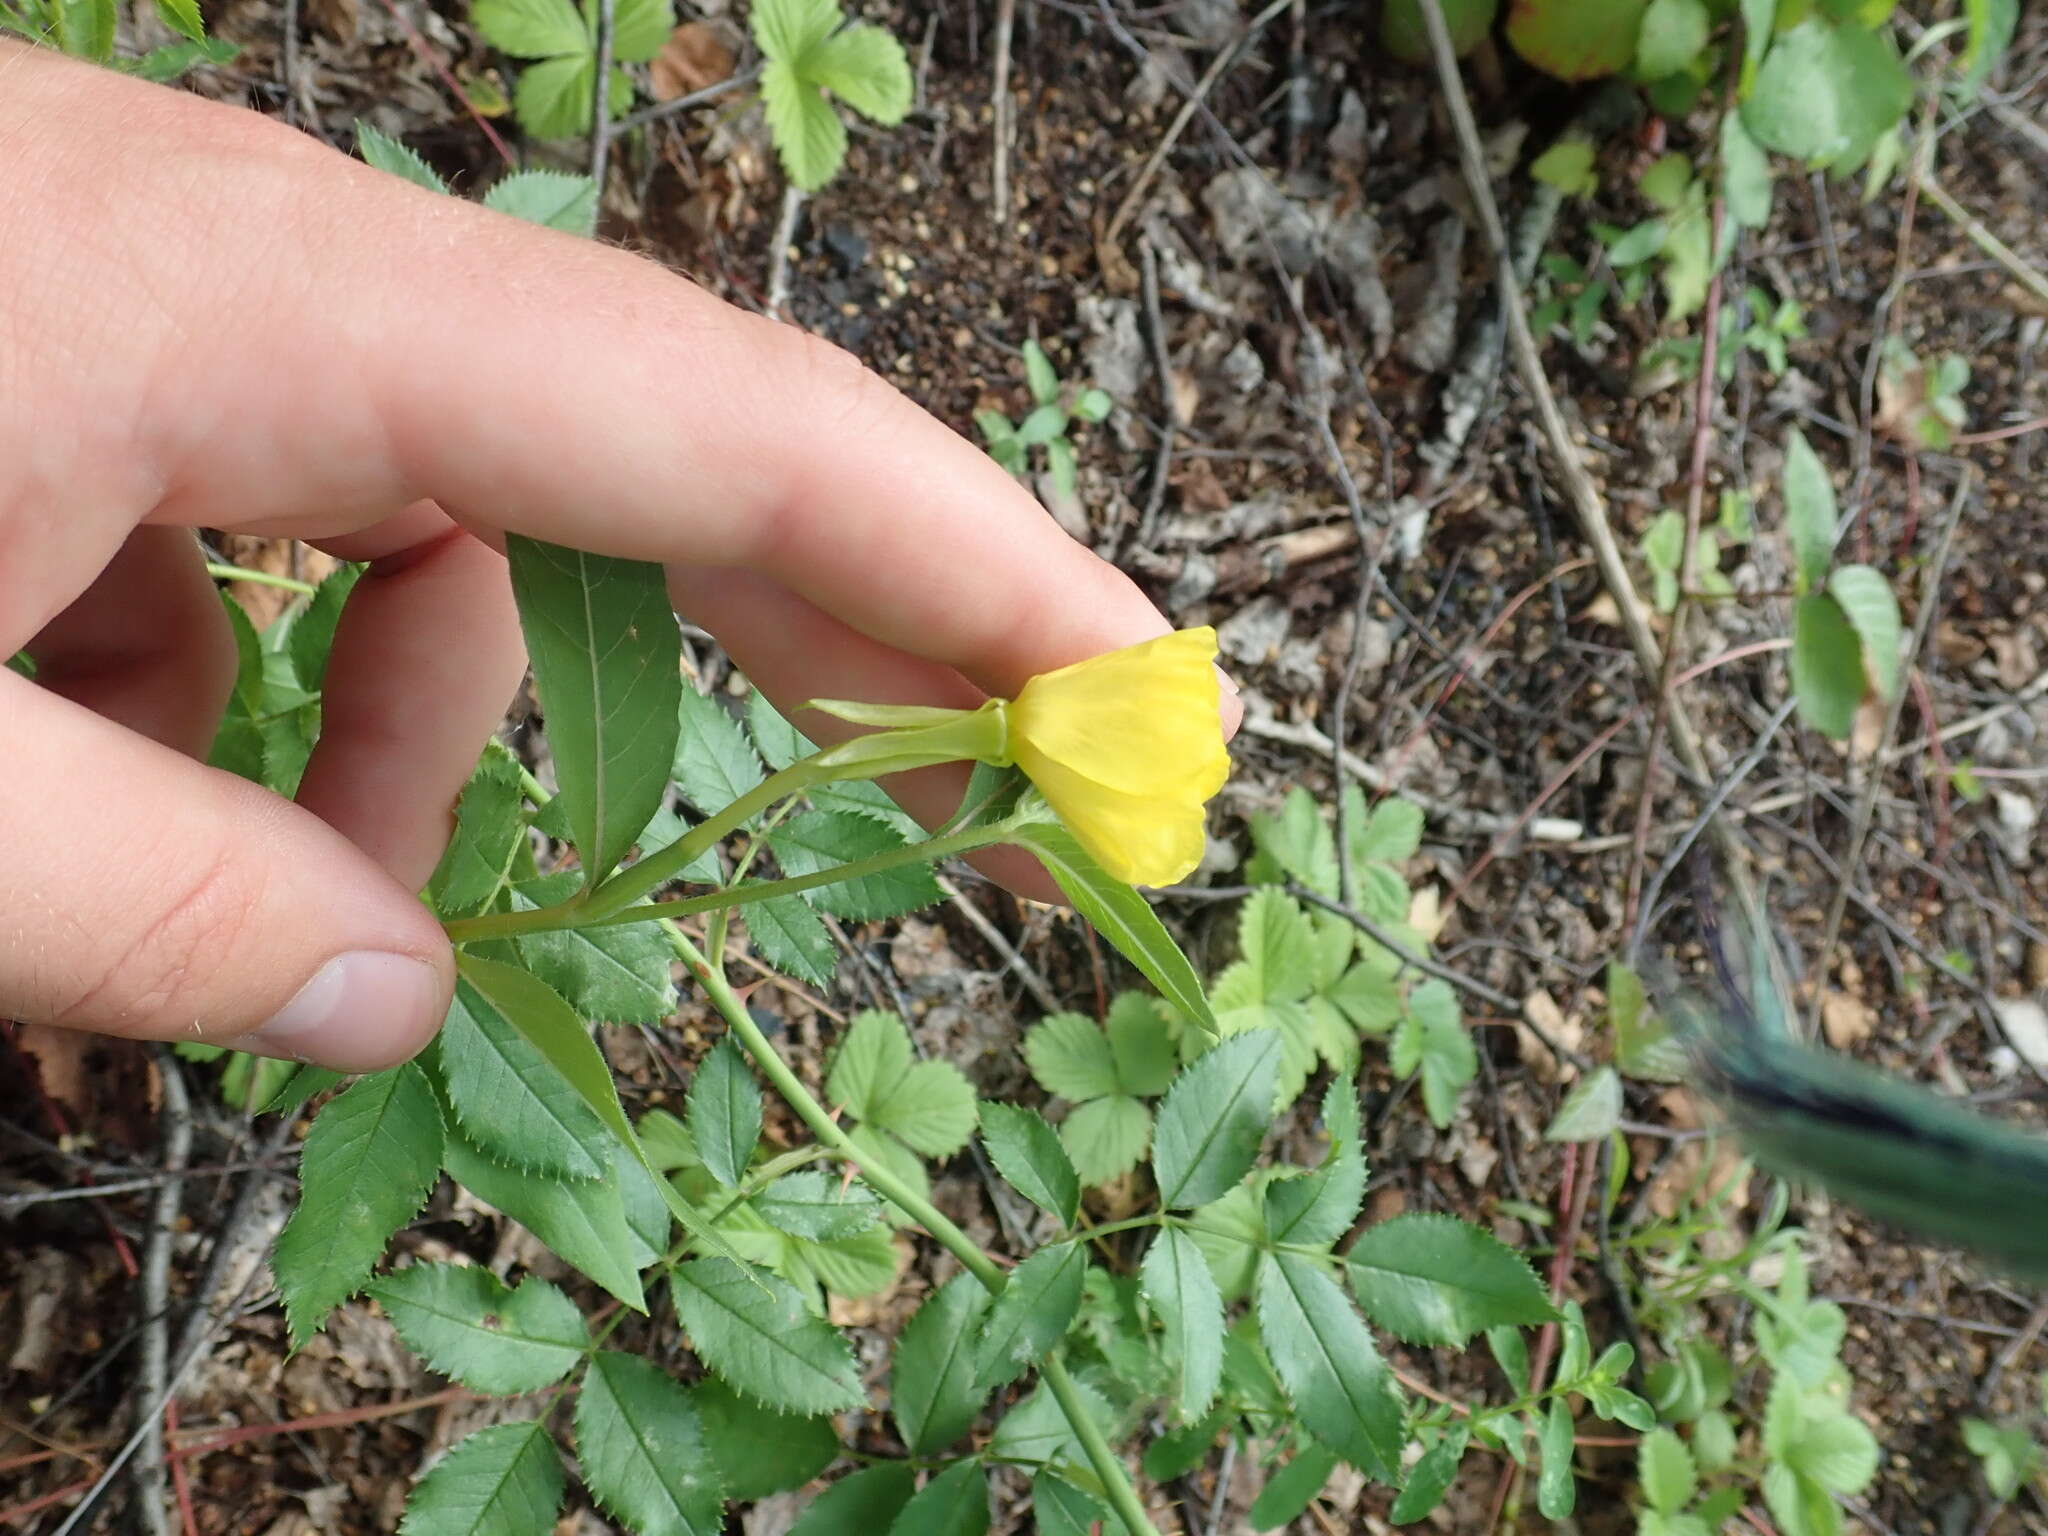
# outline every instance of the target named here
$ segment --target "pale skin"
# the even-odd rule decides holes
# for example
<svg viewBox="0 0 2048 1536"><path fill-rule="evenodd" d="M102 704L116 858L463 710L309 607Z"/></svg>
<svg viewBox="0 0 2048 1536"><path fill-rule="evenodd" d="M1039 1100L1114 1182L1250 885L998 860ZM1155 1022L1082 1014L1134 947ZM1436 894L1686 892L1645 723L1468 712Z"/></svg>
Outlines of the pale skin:
<svg viewBox="0 0 2048 1536"><path fill-rule="evenodd" d="M0 672L0 1017L140 1039L200 1039L362 1071L404 1060L439 1027L453 980L449 945L417 895L447 840L453 798L514 693L526 662L499 545L505 531L665 565L678 609L717 635L746 673L787 709L811 697L970 705L1045 670L1163 633L1168 623L1128 579L1065 536L1024 490L975 448L844 354L790 327L739 311L651 262L409 187L264 118L0 41L0 591L0 657L27 648L39 681ZM231 640L190 528L297 538L370 567L351 600L328 666L323 733L295 805L202 764L235 670ZM960 776L937 769L890 787L927 822L947 812ZM1021 894L1051 896L1041 871L1013 853L988 867ZM811 735L837 740L833 721L810 715Z"/></svg>

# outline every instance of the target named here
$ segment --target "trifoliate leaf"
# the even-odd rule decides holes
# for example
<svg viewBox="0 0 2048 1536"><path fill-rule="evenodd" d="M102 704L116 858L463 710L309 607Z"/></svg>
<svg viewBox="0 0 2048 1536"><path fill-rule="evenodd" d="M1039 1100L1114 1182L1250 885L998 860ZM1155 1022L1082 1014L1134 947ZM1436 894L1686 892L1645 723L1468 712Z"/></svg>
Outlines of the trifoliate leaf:
<svg viewBox="0 0 2048 1536"><path fill-rule="evenodd" d="M1151 1112L1139 1099L1119 1094L1091 1100L1071 1110L1059 1128L1061 1141L1084 1185L1099 1185L1128 1173L1145 1155L1150 1144L1153 1125Z"/></svg>
<svg viewBox="0 0 2048 1536"><path fill-rule="evenodd" d="M878 124L891 127L901 122L913 102L913 80L903 45L883 27L858 22L827 38L805 53L802 63L804 77L834 94L855 110Z"/></svg>
<svg viewBox="0 0 2048 1536"><path fill-rule="evenodd" d="M839 169L845 154L845 130L834 107L817 86L803 79L787 60L771 56L762 71L760 90L772 138L790 182L801 192L812 192L823 186Z"/></svg>
<svg viewBox="0 0 2048 1536"><path fill-rule="evenodd" d="M1034 1077L1047 1092L1078 1103L1119 1092L1119 1075L1108 1038L1091 1018L1070 1012L1048 1015L1026 1033L1024 1048L1025 1059Z"/></svg>

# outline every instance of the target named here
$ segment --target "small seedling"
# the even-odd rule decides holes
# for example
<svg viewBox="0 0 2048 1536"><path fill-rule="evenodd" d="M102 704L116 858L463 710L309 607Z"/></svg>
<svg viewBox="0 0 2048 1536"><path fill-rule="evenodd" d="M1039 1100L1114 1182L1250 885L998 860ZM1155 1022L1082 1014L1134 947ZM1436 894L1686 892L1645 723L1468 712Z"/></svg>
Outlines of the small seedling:
<svg viewBox="0 0 2048 1536"><path fill-rule="evenodd" d="M1003 412L992 409L979 410L974 417L993 458L1013 475L1024 476L1032 465L1031 449L1043 448L1043 462L1056 494L1071 501L1077 493L1077 454L1067 435L1074 420L1093 425L1107 418L1113 403L1106 391L1091 387L1077 392L1061 383L1049 359L1035 341L1025 341L1023 354L1034 407L1020 423L1013 423Z"/></svg>

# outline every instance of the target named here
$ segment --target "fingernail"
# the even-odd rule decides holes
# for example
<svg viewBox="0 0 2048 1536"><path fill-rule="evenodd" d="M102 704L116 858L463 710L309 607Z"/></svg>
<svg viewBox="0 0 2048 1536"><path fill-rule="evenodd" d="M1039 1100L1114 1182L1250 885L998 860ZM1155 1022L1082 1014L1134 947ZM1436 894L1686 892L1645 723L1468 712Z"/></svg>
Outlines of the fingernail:
<svg viewBox="0 0 2048 1536"><path fill-rule="evenodd" d="M1229 697L1239 697L1240 689L1233 679L1219 665L1214 668L1219 680L1219 684L1223 694Z"/></svg>
<svg viewBox="0 0 2048 1536"><path fill-rule="evenodd" d="M331 959L268 1021L234 1044L263 1054L309 1061L341 1070L372 1070L388 1066L408 1056L429 1036L443 997L440 978L428 965L405 955L358 950Z"/></svg>

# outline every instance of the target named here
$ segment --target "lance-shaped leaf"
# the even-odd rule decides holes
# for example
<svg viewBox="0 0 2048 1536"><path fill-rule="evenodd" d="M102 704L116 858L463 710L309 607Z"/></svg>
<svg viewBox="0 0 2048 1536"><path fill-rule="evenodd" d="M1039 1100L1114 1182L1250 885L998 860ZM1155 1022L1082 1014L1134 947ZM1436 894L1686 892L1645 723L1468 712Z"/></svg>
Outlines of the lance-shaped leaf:
<svg viewBox="0 0 2048 1536"><path fill-rule="evenodd" d="M662 803L674 754L680 696L680 636L659 565L582 553L510 534L506 539L514 592L533 665L560 788L588 884L611 872Z"/></svg>
<svg viewBox="0 0 2048 1536"><path fill-rule="evenodd" d="M1160 1107L1154 1141L1153 1164L1163 1206L1174 1209L1206 1204L1228 1193L1250 1169L1270 1118L1281 1047L1279 1036L1269 1029L1235 1036L1196 1060L1172 1085Z"/></svg>
<svg viewBox="0 0 2048 1536"><path fill-rule="evenodd" d="M470 1435L439 1461L411 1493L398 1536L548 1536L560 1505L565 1481L560 1459L543 1421L493 1425Z"/></svg>
<svg viewBox="0 0 2048 1536"><path fill-rule="evenodd" d="M1480 1228L1447 1215L1412 1213L1380 1222L1363 1233L1345 1255L1350 1282L1362 1308L1379 1325L1409 1343L1460 1346L1475 1334L1497 1326L1546 1323L1558 1317L1539 1278L1522 1256Z"/></svg>
<svg viewBox="0 0 2048 1536"><path fill-rule="evenodd" d="M1257 1314L1266 1350L1304 1427L1365 1474L1383 1481L1394 1481L1403 1444L1402 1407L1389 1372L1366 1327L1341 1290L1313 1260L1282 1251L1261 1258L1257 1283Z"/></svg>
<svg viewBox="0 0 2048 1536"><path fill-rule="evenodd" d="M687 1099L688 1125L697 1154L707 1170L722 1184L729 1187L739 1184L758 1142L762 1123L762 1097L740 1048L727 1036L705 1057L692 1080Z"/></svg>
<svg viewBox="0 0 2048 1536"><path fill-rule="evenodd" d="M799 1413L828 1413L858 1406L864 1399L857 1368L845 1337L806 1308L800 1294L781 1277L722 1258L703 1258L678 1266L673 1275L674 1302L694 1352L736 1388L773 1407Z"/></svg>
<svg viewBox="0 0 2048 1536"><path fill-rule="evenodd" d="M1178 1227L1163 1227L1146 1253L1139 1276L1144 1298L1165 1328L1163 1355L1176 1380L1175 1405L1183 1424L1199 1422L1214 1400L1222 1377L1224 1327L1222 1299L1206 1260L1196 1242Z"/></svg>
<svg viewBox="0 0 2048 1536"><path fill-rule="evenodd" d="M602 1507L638 1536L718 1536L723 1527L723 1497L692 1395L652 1361L612 1351L599 1351L584 1378L575 1411L576 1447L583 1478Z"/></svg>
<svg viewBox="0 0 2048 1536"><path fill-rule="evenodd" d="M1087 1268L1086 1255L1079 1242L1068 1242L1041 1249L1019 1264L991 1308L983 1334L977 1386L993 1387L1013 1379L1032 1363L1047 1354L1065 1334L1078 1311L1085 1286Z"/></svg>
<svg viewBox="0 0 2048 1536"><path fill-rule="evenodd" d="M925 1299L905 1326L896 1349L890 1389L891 1410L907 1449L914 1455L928 1455L952 1443L968 1430L988 1393L976 1385L976 1356L991 1299L978 1280L966 1273L956 1275Z"/></svg>

